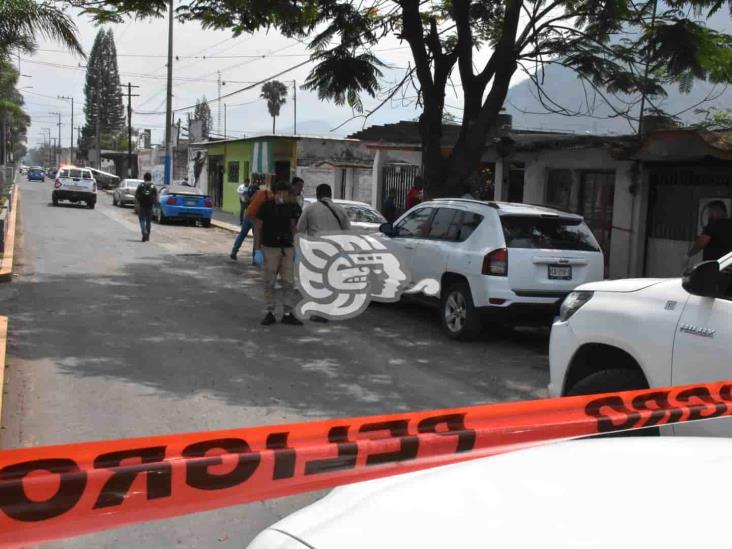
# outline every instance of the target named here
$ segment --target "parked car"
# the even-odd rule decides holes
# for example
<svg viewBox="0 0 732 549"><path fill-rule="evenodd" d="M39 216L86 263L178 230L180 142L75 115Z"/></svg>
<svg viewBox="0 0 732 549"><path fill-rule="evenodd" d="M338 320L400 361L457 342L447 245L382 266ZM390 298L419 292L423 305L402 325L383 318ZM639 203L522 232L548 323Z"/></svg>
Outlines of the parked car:
<svg viewBox="0 0 732 549"><path fill-rule="evenodd" d="M334 199L333 203L337 204L344 209L351 223L352 231L365 234L378 232L380 226L387 221L379 212L366 203L357 201ZM305 204L315 202L315 198L305 198Z"/></svg>
<svg viewBox="0 0 732 549"><path fill-rule="evenodd" d="M45 171L41 168L33 167L28 169L27 176L27 181L38 181L45 182Z"/></svg>
<svg viewBox="0 0 732 549"><path fill-rule="evenodd" d="M579 284L603 279L604 265L603 255L595 238L580 216L532 205L459 199L440 199L420 204L404 214L393 224L386 223L381 226L385 241L393 245L415 282L424 279L434 279L440 282L440 314L445 331L451 338L466 339L476 336L485 319L516 323L551 322L564 298Z"/></svg>
<svg viewBox="0 0 732 549"><path fill-rule="evenodd" d="M731 379L729 363L732 355L732 253L717 261L703 262L688 271L683 278L667 279L633 279L598 282L580 286L563 303L560 316L553 325L550 342L550 392L553 396L588 394L620 390L716 381ZM721 419L662 428L662 433L732 436L732 421Z"/></svg>
<svg viewBox="0 0 732 549"><path fill-rule="evenodd" d="M210 198L197 188L179 185L173 185L166 187L158 188L158 202L153 207L153 216L156 221L161 224L174 220L200 221L204 227L210 227L213 210L213 204Z"/></svg>
<svg viewBox="0 0 732 549"><path fill-rule="evenodd" d="M732 465L732 440L704 438L648 439L610 438L557 443L417 472L338 487L318 501L276 522L252 541L247 549L495 548L604 549L659 547L670 549L719 546L719 534L727 520L726 494L732 486L729 469ZM699 504L684 504L682 518L669 521L669 502L678 502L680 490L693 485Z"/></svg>
<svg viewBox="0 0 732 549"><path fill-rule="evenodd" d="M27 166L23 165L22 165L19 170L19 172L21 175L25 175L27 174L29 169Z"/></svg>
<svg viewBox="0 0 732 549"><path fill-rule="evenodd" d="M60 200L67 200L73 203L85 202L89 209L94 209L97 198L97 185L91 170L86 168L64 167L59 172L54 183L54 188L52 192L52 204L57 207Z"/></svg>
<svg viewBox="0 0 732 549"><path fill-rule="evenodd" d="M115 206L122 207L128 204L135 204L135 194L137 187L144 181L137 179L123 179L113 193L113 205Z"/></svg>

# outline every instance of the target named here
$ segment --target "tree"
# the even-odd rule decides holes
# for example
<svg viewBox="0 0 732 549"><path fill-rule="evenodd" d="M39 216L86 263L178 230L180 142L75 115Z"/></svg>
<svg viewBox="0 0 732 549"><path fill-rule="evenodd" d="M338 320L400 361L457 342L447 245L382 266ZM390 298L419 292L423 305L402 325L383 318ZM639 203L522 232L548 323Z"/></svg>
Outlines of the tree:
<svg viewBox="0 0 732 549"><path fill-rule="evenodd" d="M203 139L208 139L210 131L212 128L212 117L210 107L205 95L201 99L196 101L193 118L202 121Z"/></svg>
<svg viewBox="0 0 732 549"><path fill-rule="evenodd" d="M29 52L34 51L36 44L36 37L41 36L55 40L73 52L83 56L83 51L77 35L77 28L71 17L53 3L46 1L39 3L34 0L3 0L0 4L0 56L5 57L14 49Z"/></svg>
<svg viewBox="0 0 732 549"><path fill-rule="evenodd" d="M704 109L696 110L697 114L704 114L705 118L696 126L710 130L727 130L732 129L732 108L720 109L712 107L712 108L704 110Z"/></svg>
<svg viewBox="0 0 732 549"><path fill-rule="evenodd" d="M96 36L87 64L85 91L85 121L79 146L82 156L86 156L90 148L95 146L96 141L97 121L99 125L101 148L118 148L125 128L125 113L123 98L113 34L111 30L100 29Z"/></svg>
<svg viewBox="0 0 732 549"><path fill-rule="evenodd" d="M675 82L687 88L694 79L732 82L732 37L709 29L695 18L717 11L731 0L676 0L663 5L656 0L412 0L361 2L350 0L272 0L266 3L255 0L186 0L176 9L179 19L200 21L206 28L229 29L236 35L276 26L285 36L308 39L315 64L304 87L318 92L319 97L363 111L362 94L377 96L384 66L373 49L384 36L395 35L408 45L413 61L397 84L382 90L384 104L405 86L414 85L422 112L419 121L427 194L454 194L475 171L515 74L521 70L536 82L540 96L542 67L547 64L560 64L574 70L583 83L602 96L639 93L641 107L656 108L655 98L665 95L665 88ZM99 18L117 18L130 14L146 16L164 14L165 0L73 0ZM442 129L446 90L459 75L463 106L460 132L448 156L443 155ZM560 112L571 112L554 98L542 97L543 102ZM359 114L366 118L373 110Z"/></svg>
<svg viewBox="0 0 732 549"><path fill-rule="evenodd" d="M272 132L275 133L275 128L276 118L280 113L281 106L285 104L288 92L287 86L283 83L277 80L272 80L263 84L260 96L267 101L267 106L269 113L272 117Z"/></svg>

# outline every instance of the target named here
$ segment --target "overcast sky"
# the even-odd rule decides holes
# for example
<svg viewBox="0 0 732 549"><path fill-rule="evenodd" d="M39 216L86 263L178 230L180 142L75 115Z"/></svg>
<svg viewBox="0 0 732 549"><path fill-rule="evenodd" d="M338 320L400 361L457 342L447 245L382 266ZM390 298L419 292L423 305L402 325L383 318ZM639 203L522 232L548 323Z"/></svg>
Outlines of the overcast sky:
<svg viewBox="0 0 732 549"><path fill-rule="evenodd" d="M174 109L180 109L194 104L198 97L217 98L217 71L221 71L222 95L243 88L249 83L264 79L308 59L306 45L271 32L233 38L229 32L204 30L196 23L174 24ZM75 127L83 125L85 61L63 50L59 44L43 39L34 55L21 57L20 64L23 77L19 83L26 100L26 108L32 118L28 142L32 148L42 140L42 128L51 128L54 136L58 135L57 118L47 113L62 112L62 146L69 146L71 111L69 102L56 99L58 95L75 97ZM141 96L133 99L133 126L137 129L151 128L154 143L162 142L164 131L167 37L167 24L165 20L133 21L111 27L114 31L121 80L141 87L133 91ZM271 131L271 120L264 101L259 99L260 87L226 98L227 109L226 126L229 137ZM297 89L298 132L325 135L354 115L349 108L319 101L316 94ZM386 80L399 78L411 58L408 48L393 37L378 45L379 57L395 68L385 71ZM408 101L393 100L369 120L368 124L391 122L419 116L413 104L414 90L407 90ZM90 52L98 28L78 13L75 17L85 51ZM292 131L293 121L292 90L276 125L284 132ZM284 82L295 80L301 86L313 64L309 63L278 78ZM354 120L330 135L344 135L357 131L363 126L363 120ZM217 131L218 105L211 103L215 131ZM448 98L448 103L459 108L461 101L455 96ZM375 106L381 100L368 98L366 106ZM185 110L174 115L186 122ZM452 109L455 115L460 115L459 109Z"/></svg>

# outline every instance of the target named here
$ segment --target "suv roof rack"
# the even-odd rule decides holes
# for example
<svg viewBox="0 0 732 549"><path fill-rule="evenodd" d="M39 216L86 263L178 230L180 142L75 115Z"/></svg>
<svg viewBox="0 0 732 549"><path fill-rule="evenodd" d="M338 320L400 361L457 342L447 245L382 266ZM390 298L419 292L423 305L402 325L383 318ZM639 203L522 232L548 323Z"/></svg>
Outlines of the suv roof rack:
<svg viewBox="0 0 732 549"><path fill-rule="evenodd" d="M440 197L429 200L432 201L452 201L472 203L477 203L486 205L495 209L500 209L499 204L494 201L486 201L475 199L470 199L457 197L453 198L449 197Z"/></svg>

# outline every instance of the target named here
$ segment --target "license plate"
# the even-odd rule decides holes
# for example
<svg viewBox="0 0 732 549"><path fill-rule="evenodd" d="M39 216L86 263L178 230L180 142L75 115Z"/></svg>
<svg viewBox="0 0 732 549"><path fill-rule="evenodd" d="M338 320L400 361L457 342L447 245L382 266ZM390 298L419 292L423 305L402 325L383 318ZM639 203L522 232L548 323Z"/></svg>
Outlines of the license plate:
<svg viewBox="0 0 732 549"><path fill-rule="evenodd" d="M188 199L184 201L187 206L196 206L197 202L196 200L192 199Z"/></svg>
<svg viewBox="0 0 732 549"><path fill-rule="evenodd" d="M548 268L548 278L554 280L572 280L572 266L549 265Z"/></svg>

